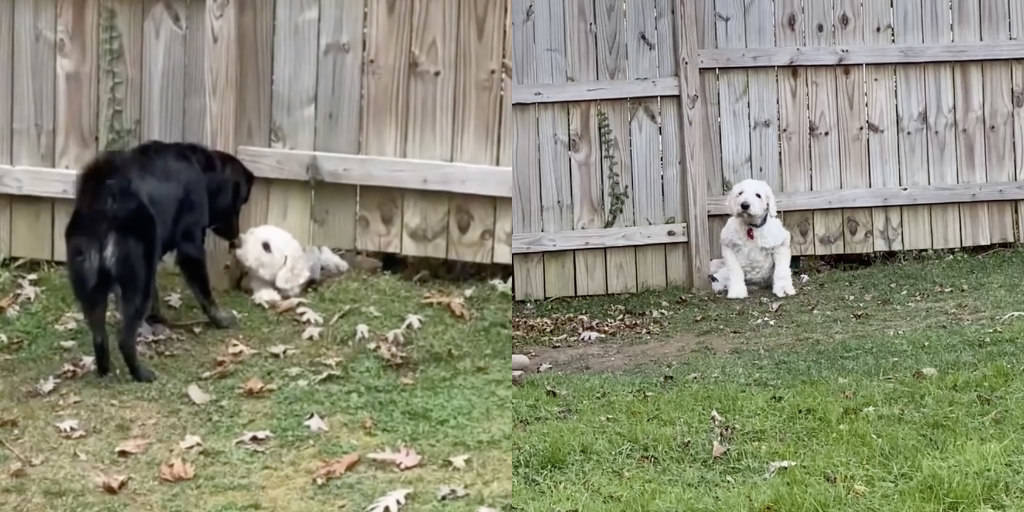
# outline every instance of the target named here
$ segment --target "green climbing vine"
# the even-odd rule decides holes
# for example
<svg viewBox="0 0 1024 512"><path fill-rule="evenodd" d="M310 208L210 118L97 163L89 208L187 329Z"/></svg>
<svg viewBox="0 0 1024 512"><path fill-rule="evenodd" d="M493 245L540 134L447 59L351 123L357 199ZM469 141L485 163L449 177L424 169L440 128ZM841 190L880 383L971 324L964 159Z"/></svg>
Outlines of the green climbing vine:
<svg viewBox="0 0 1024 512"><path fill-rule="evenodd" d="M608 185L607 195L609 202L608 216L605 223L606 228L612 227L623 213L625 204L629 197L628 185L623 185L618 167L618 161L616 156L615 149L618 145L610 125L607 113L599 109L597 115L602 157L604 164L604 170Z"/></svg>
<svg viewBox="0 0 1024 512"><path fill-rule="evenodd" d="M100 39L102 55L100 61L101 73L105 79L106 89L105 93L107 98L105 112L103 112L103 140L99 141L102 150L116 150L130 147L138 132L138 121L134 122L125 119L125 97L126 81L123 75L125 57L123 37L117 25L117 13L108 0L102 3L100 17Z"/></svg>

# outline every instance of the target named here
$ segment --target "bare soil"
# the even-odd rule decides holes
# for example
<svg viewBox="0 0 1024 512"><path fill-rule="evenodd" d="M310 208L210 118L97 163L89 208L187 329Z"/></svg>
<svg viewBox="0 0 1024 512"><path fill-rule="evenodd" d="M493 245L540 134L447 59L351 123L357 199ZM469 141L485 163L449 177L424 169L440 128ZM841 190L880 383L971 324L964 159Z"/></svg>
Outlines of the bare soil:
<svg viewBox="0 0 1024 512"><path fill-rule="evenodd" d="M530 363L526 373L536 372L541 365L546 364L552 365L550 371L561 373L611 373L627 371L639 368L658 366L672 366L681 361L694 352L708 351L715 354L729 353L737 345L736 341L721 337L681 335L666 341L638 344L609 342L584 344L559 348L543 347L527 347L519 352L529 355Z"/></svg>

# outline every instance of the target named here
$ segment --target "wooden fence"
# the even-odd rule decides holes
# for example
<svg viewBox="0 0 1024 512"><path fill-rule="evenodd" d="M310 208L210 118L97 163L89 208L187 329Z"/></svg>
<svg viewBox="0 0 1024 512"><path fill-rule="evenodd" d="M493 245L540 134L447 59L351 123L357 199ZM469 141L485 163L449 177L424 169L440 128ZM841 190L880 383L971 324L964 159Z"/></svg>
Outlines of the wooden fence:
<svg viewBox="0 0 1024 512"><path fill-rule="evenodd" d="M513 261L518 299L625 292L674 284L707 285L707 260L718 253L718 234L727 212L723 193L735 182L750 177L766 180L776 190L795 254L818 255L985 245L1024 239L1020 215L1024 197L1024 42L1019 40L1024 20L1023 0L550 0L511 0L515 156Z"/></svg>
<svg viewBox="0 0 1024 512"><path fill-rule="evenodd" d="M334 247L491 263L511 263L511 147L502 147L502 119L510 110L504 95L507 3L489 0L0 0L0 195L0 244L0 256L63 260L63 232L70 210L75 171L101 149L126 147L148 139L195 141L237 153L259 177L246 212L246 224L270 222L290 230L300 240Z"/></svg>

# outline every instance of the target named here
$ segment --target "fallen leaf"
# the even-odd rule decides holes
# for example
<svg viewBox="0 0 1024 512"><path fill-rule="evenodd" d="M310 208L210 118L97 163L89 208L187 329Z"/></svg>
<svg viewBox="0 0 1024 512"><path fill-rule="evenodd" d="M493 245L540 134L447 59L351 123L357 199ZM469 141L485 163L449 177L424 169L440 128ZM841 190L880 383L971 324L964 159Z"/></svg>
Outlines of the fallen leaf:
<svg viewBox="0 0 1024 512"><path fill-rule="evenodd" d="M54 424L61 436L67 439L77 439L85 436L87 434L82 429L81 431L79 421L75 419L68 419Z"/></svg>
<svg viewBox="0 0 1024 512"><path fill-rule="evenodd" d="M851 494L858 496L863 496L870 490L866 486L859 484L854 484L851 489Z"/></svg>
<svg viewBox="0 0 1024 512"><path fill-rule="evenodd" d="M337 365L345 361L343 357L325 357L323 358L317 359L317 363L318 362L333 369L333 368L337 368Z"/></svg>
<svg viewBox="0 0 1024 512"><path fill-rule="evenodd" d="M463 296L466 298L470 298L475 292L475 287L470 287L472 288L465 289L463 292Z"/></svg>
<svg viewBox="0 0 1024 512"><path fill-rule="evenodd" d="M30 274L18 280L19 287L15 293L19 302L24 301L31 302L35 302L37 298L41 295L43 288L36 286L32 283L38 278L35 274Z"/></svg>
<svg viewBox="0 0 1024 512"><path fill-rule="evenodd" d="M126 456L138 454L144 452L148 446L152 441L151 439L139 438L133 438L120 443L115 449L115 453L119 456L126 457Z"/></svg>
<svg viewBox="0 0 1024 512"><path fill-rule="evenodd" d="M354 452L337 459L323 462L314 475L314 482L318 485L324 485L329 479L340 477L360 461L360 455Z"/></svg>
<svg viewBox="0 0 1024 512"><path fill-rule="evenodd" d="M365 339L369 339L369 327L365 324L358 324L356 327L355 341L359 341Z"/></svg>
<svg viewBox="0 0 1024 512"><path fill-rule="evenodd" d="M222 378L232 373L233 373L235 367L230 361L218 359L215 369L204 373L200 375L201 379L205 380L217 378Z"/></svg>
<svg viewBox="0 0 1024 512"><path fill-rule="evenodd" d="M256 351L247 346L237 339L230 339L227 351L228 355L240 358L254 354Z"/></svg>
<svg viewBox="0 0 1024 512"><path fill-rule="evenodd" d="M320 340L320 335L323 329L322 327L308 326L303 332L301 336L301 340Z"/></svg>
<svg viewBox="0 0 1024 512"><path fill-rule="evenodd" d="M401 328L404 330L409 329L417 330L421 328L424 320L422 316L415 314L407 314Z"/></svg>
<svg viewBox="0 0 1024 512"><path fill-rule="evenodd" d="M311 383L313 384L317 384L320 382L329 378L341 378L341 373L336 371L327 371L312 378Z"/></svg>
<svg viewBox="0 0 1024 512"><path fill-rule="evenodd" d="M300 305L308 302L306 299L295 297L283 300L277 303L274 310L278 313L284 313L290 311L294 309Z"/></svg>
<svg viewBox="0 0 1024 512"><path fill-rule="evenodd" d="M259 396L276 390L276 386L272 384L268 385L264 383L261 379L255 377L251 378L242 385L241 392L242 393L247 396Z"/></svg>
<svg viewBox="0 0 1024 512"><path fill-rule="evenodd" d="M305 425L313 432L325 432L329 430L327 425L324 420L315 413L310 414L307 418L303 423Z"/></svg>
<svg viewBox="0 0 1024 512"><path fill-rule="evenodd" d="M42 380L36 384L35 388L37 392L41 395L47 395L55 389L60 380L52 376L48 376L47 378Z"/></svg>
<svg viewBox="0 0 1024 512"><path fill-rule="evenodd" d="M322 325L324 321L322 315L321 315L308 307L304 306L296 309L296 314L298 314L301 322L304 323L314 325Z"/></svg>
<svg viewBox="0 0 1024 512"><path fill-rule="evenodd" d="M19 424L19 419L14 416L7 416L3 417L0 417L0 427L5 427L16 428Z"/></svg>
<svg viewBox="0 0 1024 512"><path fill-rule="evenodd" d="M102 490L110 494L118 494L121 489L126 485L130 478L130 476L124 475L105 475L101 473L96 477L95 481Z"/></svg>
<svg viewBox="0 0 1024 512"><path fill-rule="evenodd" d="M367 314L373 317L380 317L383 315L378 312L375 306L365 306L360 309L365 314Z"/></svg>
<svg viewBox="0 0 1024 512"><path fill-rule="evenodd" d="M77 360L64 364L58 374L59 377L64 380L70 380L75 379L95 369L95 358L91 356L82 356Z"/></svg>
<svg viewBox="0 0 1024 512"><path fill-rule="evenodd" d="M560 394L558 390L550 386L546 386L545 391L546 395L553 398L557 398Z"/></svg>
<svg viewBox="0 0 1024 512"><path fill-rule="evenodd" d="M915 371L913 375L914 377L919 379L935 377L938 375L938 370L934 368L929 367L925 368Z"/></svg>
<svg viewBox="0 0 1024 512"><path fill-rule="evenodd" d="M237 444L241 443L246 444L256 444L270 439L274 436L270 431L264 430L262 431L248 432L244 432L243 435L233 441L233 444Z"/></svg>
<svg viewBox="0 0 1024 512"><path fill-rule="evenodd" d="M542 373L547 371L551 369L553 365L546 363L542 363L538 368L538 373Z"/></svg>
<svg viewBox="0 0 1024 512"><path fill-rule="evenodd" d="M188 386L186 390L188 397L197 405L203 405L211 401L213 397L202 390L197 384L193 383Z"/></svg>
<svg viewBox="0 0 1024 512"><path fill-rule="evenodd" d="M363 419L361 426L364 431L368 433L372 432L375 426L374 420L368 416Z"/></svg>
<svg viewBox="0 0 1024 512"><path fill-rule="evenodd" d="M772 312L777 312L782 305L782 301L776 301L769 304L769 310Z"/></svg>
<svg viewBox="0 0 1024 512"><path fill-rule="evenodd" d="M194 465L181 459L179 456L159 466L159 475L160 479L169 482L176 482L190 480L194 479L195 471Z"/></svg>
<svg viewBox="0 0 1024 512"><path fill-rule="evenodd" d="M496 289L499 294L506 294L511 295L512 291L512 276L510 276L505 282L500 279L493 279L488 282Z"/></svg>
<svg viewBox="0 0 1024 512"><path fill-rule="evenodd" d="M583 331L579 336L578 340L586 342L591 342L601 338L605 337L605 335L597 332L591 331Z"/></svg>
<svg viewBox="0 0 1024 512"><path fill-rule="evenodd" d="M427 304L436 305L445 305L454 317L469 320L471 315L465 304L465 298L458 296L450 296L444 295L438 292L428 292L425 296L422 302Z"/></svg>
<svg viewBox="0 0 1024 512"><path fill-rule="evenodd" d="M57 331L63 332L77 329L79 321L84 321L84 317L82 313L74 312L68 312L63 314L54 326Z"/></svg>
<svg viewBox="0 0 1024 512"><path fill-rule="evenodd" d="M393 463L401 471L407 470L412 468L418 466L423 458L412 449L403 446L397 452L393 452L386 448L384 452L377 452L367 455L367 458L377 461Z"/></svg>
<svg viewBox="0 0 1024 512"><path fill-rule="evenodd" d="M73 340L69 340L65 341L59 342L59 346L64 349L69 350L75 348L77 345L77 341Z"/></svg>
<svg viewBox="0 0 1024 512"><path fill-rule="evenodd" d="M181 294L177 292L173 292L166 295L163 299L166 304L170 307L174 309L178 309L182 306L182 301Z"/></svg>
<svg viewBox="0 0 1024 512"><path fill-rule="evenodd" d="M724 423L724 419L714 408L711 412L710 417L713 426L718 427Z"/></svg>
<svg viewBox="0 0 1024 512"><path fill-rule="evenodd" d="M407 385L405 386L413 385L415 384L415 380L410 377L404 376L399 378L399 383L402 385Z"/></svg>
<svg viewBox="0 0 1024 512"><path fill-rule="evenodd" d="M203 442L200 436L194 435L186 435L183 440L179 444L179 448L182 450L188 450L194 448L203 446Z"/></svg>
<svg viewBox="0 0 1024 512"><path fill-rule="evenodd" d="M713 441L712 455L713 459L717 459L723 456L728 450L727 446L720 444L717 439Z"/></svg>
<svg viewBox="0 0 1024 512"><path fill-rule="evenodd" d="M399 489L390 492L374 501L371 505L367 507L366 512L399 512L401 506L405 504L407 495L414 491L411 489Z"/></svg>
<svg viewBox="0 0 1024 512"><path fill-rule="evenodd" d="M404 343L404 335L402 329L394 329L387 332L385 338L389 343L396 344L400 344Z"/></svg>
<svg viewBox="0 0 1024 512"><path fill-rule="evenodd" d="M7 469L7 473L10 478L19 478L27 476L27 469L24 464L19 461L14 461Z"/></svg>
<svg viewBox="0 0 1024 512"><path fill-rule="evenodd" d="M368 348L374 351L383 359L393 366L399 366L404 364L407 354L398 348L396 344L389 342L386 338L380 342L368 344Z"/></svg>
<svg viewBox="0 0 1024 512"><path fill-rule="evenodd" d="M787 469L797 464L795 463L797 462L786 460L782 461L776 461L769 464L767 472L765 476L766 479L771 478L778 470L783 469Z"/></svg>
<svg viewBox="0 0 1024 512"><path fill-rule="evenodd" d="M437 497L439 501L449 501L467 496L469 493L463 487L442 485L438 489Z"/></svg>
<svg viewBox="0 0 1024 512"><path fill-rule="evenodd" d="M277 357L282 358L291 353L295 352L295 348L290 345L282 345L275 345L267 348L268 353Z"/></svg>
<svg viewBox="0 0 1024 512"><path fill-rule="evenodd" d="M452 456L447 459L451 465L451 469L456 470L461 470L466 468L466 461L471 457L467 453L462 455Z"/></svg>

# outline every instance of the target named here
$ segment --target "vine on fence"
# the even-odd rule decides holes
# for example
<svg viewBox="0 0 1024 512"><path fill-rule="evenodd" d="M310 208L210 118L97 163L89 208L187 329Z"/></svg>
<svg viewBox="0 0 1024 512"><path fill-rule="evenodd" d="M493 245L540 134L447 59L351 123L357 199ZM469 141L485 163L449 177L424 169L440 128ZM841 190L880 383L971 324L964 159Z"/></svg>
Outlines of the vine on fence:
<svg viewBox="0 0 1024 512"><path fill-rule="evenodd" d="M102 114L106 136L101 145L103 150L111 150L128 149L136 137L138 128L137 123L125 122L125 80L122 70L125 62L123 37L117 25L117 13L107 0L101 6L100 26L101 56L100 62L101 72L107 79L107 93L106 111Z"/></svg>
<svg viewBox="0 0 1024 512"><path fill-rule="evenodd" d="M615 149L618 145L611 128L608 118L607 113L599 109L597 113L599 133L601 145L602 159L605 163L604 168L607 178L609 190L606 191L609 197L609 204L608 217L605 223L605 228L612 227L623 212L625 204L629 197L628 185L623 186L620 174L617 168L618 164Z"/></svg>

